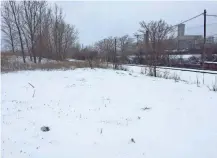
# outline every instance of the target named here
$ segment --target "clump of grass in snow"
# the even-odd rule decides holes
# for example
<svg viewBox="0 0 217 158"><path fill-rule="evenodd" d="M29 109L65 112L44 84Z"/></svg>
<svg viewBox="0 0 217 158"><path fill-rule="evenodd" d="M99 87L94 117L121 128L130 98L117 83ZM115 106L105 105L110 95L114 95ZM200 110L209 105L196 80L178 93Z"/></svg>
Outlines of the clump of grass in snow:
<svg viewBox="0 0 217 158"><path fill-rule="evenodd" d="M172 77L176 83L177 82L180 81L181 77L180 79L180 76L175 73L174 74Z"/></svg>
<svg viewBox="0 0 217 158"><path fill-rule="evenodd" d="M165 71L163 75L163 78L168 79L169 77L169 71Z"/></svg>
<svg viewBox="0 0 217 158"><path fill-rule="evenodd" d="M147 68L146 67L142 67L140 72L142 75L146 74Z"/></svg>
<svg viewBox="0 0 217 158"><path fill-rule="evenodd" d="M163 72L157 71L156 74L157 77L160 78L168 79L172 79L176 82L181 81L181 79L179 75L175 73L172 75L170 75L169 71L165 71ZM147 76L154 76L154 68L150 67L148 69ZM141 74L144 74L144 69L141 69Z"/></svg>
<svg viewBox="0 0 217 158"><path fill-rule="evenodd" d="M128 71L128 68L121 65L118 65L116 68L116 70Z"/></svg>
<svg viewBox="0 0 217 158"><path fill-rule="evenodd" d="M198 75L196 75L196 80L197 78L196 83L197 83L197 87L200 87L200 82L198 78Z"/></svg>
<svg viewBox="0 0 217 158"><path fill-rule="evenodd" d="M217 76L215 76L215 81L210 88L208 85L209 90L212 91L217 92Z"/></svg>

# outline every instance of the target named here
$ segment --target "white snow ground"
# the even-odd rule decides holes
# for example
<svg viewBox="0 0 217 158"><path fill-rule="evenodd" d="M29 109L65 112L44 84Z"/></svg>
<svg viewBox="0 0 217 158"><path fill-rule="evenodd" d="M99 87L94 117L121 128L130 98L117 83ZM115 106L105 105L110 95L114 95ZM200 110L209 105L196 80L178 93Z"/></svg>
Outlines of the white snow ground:
<svg viewBox="0 0 217 158"><path fill-rule="evenodd" d="M165 72L166 73L170 76L174 76L175 75L179 76L181 80L188 82L190 84L195 84L199 83L199 86L212 87L215 85L217 86L217 71L215 71L203 70L205 72L210 72L208 73L203 73L202 74L202 69L201 72L194 72L186 71L182 71L181 68L172 68L175 70L167 69L163 69L169 67L163 67L161 68L157 68L157 72L161 74L162 76ZM134 72L141 73L141 69L143 71L147 70L148 73L148 67L142 66L130 66L126 65L125 67L126 67L130 70L128 71ZM183 69L186 70L193 70L191 69ZM200 71L201 70L194 70L196 71ZM213 73L214 74L209 74L209 73Z"/></svg>
<svg viewBox="0 0 217 158"><path fill-rule="evenodd" d="M69 71L27 71L12 73L2 74L1 106L2 118L2 146L1 153L3 158L73 158L160 158L217 158L217 126L216 122L217 118L217 93L211 91L206 87L198 87L194 84L188 84L165 79L148 77L139 73L132 73L120 71L97 69L93 70L87 69L78 69ZM49 126L51 130L47 132L43 132L39 129L45 125ZM151 109L143 110L146 106ZM130 140L134 138L135 144Z"/></svg>

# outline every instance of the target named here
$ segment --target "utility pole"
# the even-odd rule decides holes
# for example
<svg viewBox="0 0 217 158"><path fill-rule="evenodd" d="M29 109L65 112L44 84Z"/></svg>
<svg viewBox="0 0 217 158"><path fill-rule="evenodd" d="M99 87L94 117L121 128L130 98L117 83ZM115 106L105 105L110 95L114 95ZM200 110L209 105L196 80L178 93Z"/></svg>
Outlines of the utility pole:
<svg viewBox="0 0 217 158"><path fill-rule="evenodd" d="M138 39L139 35L137 34L135 34L137 41L137 47L138 45Z"/></svg>
<svg viewBox="0 0 217 158"><path fill-rule="evenodd" d="M202 69L204 69L205 53L207 52L205 52L206 50L206 13L207 13L205 8L204 13L204 37L203 46L202 59Z"/></svg>
<svg viewBox="0 0 217 158"><path fill-rule="evenodd" d="M116 61L116 51L117 41L115 37L115 47L114 52L115 50L114 54L115 52L115 63Z"/></svg>
<svg viewBox="0 0 217 158"><path fill-rule="evenodd" d="M117 41L115 37L115 42L114 40L115 44L114 55L114 66L116 70L117 68L117 63L116 50Z"/></svg>
<svg viewBox="0 0 217 158"><path fill-rule="evenodd" d="M145 44L144 42L145 47L145 51L144 49L145 55L145 63L148 64L149 64L147 58L148 60L149 52L149 32L150 31L146 30L146 34L144 34Z"/></svg>
<svg viewBox="0 0 217 158"><path fill-rule="evenodd" d="M106 51L105 49L105 53L104 56L105 54L105 59L107 63L107 67L108 67L109 57L108 44L108 39L104 39L104 44Z"/></svg>
<svg viewBox="0 0 217 158"><path fill-rule="evenodd" d="M145 36L146 40L146 44L145 42L146 46L146 51L149 52L149 31L147 29L146 34L146 38Z"/></svg>
<svg viewBox="0 0 217 158"><path fill-rule="evenodd" d="M154 56L154 77L157 77L156 68L157 64L157 60L156 49L156 45L155 41L156 43L155 39L156 41L155 36L154 34L153 44Z"/></svg>
<svg viewBox="0 0 217 158"><path fill-rule="evenodd" d="M136 33L136 34L133 35L137 38L135 39L137 39L136 48L138 52L139 62L140 65L141 63L141 55L139 47L138 39L140 35Z"/></svg>

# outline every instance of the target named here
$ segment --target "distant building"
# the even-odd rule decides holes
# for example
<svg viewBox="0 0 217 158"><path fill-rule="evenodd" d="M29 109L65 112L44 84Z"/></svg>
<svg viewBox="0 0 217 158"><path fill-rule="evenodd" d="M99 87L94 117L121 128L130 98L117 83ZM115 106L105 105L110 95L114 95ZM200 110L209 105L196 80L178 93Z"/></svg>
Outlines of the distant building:
<svg viewBox="0 0 217 158"><path fill-rule="evenodd" d="M179 24L178 27L178 36L184 36L185 32L185 24Z"/></svg>
<svg viewBox="0 0 217 158"><path fill-rule="evenodd" d="M214 42L214 36L210 36L206 38L206 43L209 44L214 44L215 40Z"/></svg>
<svg viewBox="0 0 217 158"><path fill-rule="evenodd" d="M177 39L177 48L180 49L199 49L201 46L201 40L204 38L200 35L186 35L182 36L178 36Z"/></svg>
<svg viewBox="0 0 217 158"><path fill-rule="evenodd" d="M200 49L203 44L203 36L201 35L185 35L185 24L179 24L178 27L178 35L176 39L177 41L177 47L179 50L186 49ZM213 44L214 42L214 37L212 36L210 36L206 38L206 44Z"/></svg>

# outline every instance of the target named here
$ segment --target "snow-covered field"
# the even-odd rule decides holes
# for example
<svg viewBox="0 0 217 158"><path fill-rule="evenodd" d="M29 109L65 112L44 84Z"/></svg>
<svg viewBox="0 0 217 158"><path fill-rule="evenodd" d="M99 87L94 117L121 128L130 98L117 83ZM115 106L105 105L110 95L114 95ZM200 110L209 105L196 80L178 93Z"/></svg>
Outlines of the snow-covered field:
<svg viewBox="0 0 217 158"><path fill-rule="evenodd" d="M149 77L136 72L132 73L120 71L97 69L93 70L87 69L78 69L67 71L26 71L14 73L1 74L2 80L1 100L2 146L1 153L3 158L74 158L183 158L217 158L217 126L216 122L217 118L217 93L211 91L206 87L197 87L197 85L158 78ZM41 126L49 126L51 131L45 132L41 131Z"/></svg>

